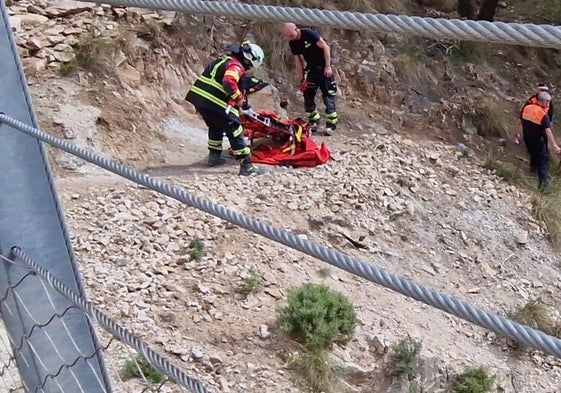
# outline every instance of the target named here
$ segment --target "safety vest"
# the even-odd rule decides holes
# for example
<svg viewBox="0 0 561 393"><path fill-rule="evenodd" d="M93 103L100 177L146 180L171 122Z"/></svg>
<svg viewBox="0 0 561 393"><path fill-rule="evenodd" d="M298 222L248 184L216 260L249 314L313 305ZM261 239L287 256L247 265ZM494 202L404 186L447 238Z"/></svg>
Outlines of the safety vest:
<svg viewBox="0 0 561 393"><path fill-rule="evenodd" d="M531 104L525 106L522 112L522 120L526 120L532 123L536 124L541 125L543 117L547 115L547 110L544 108L536 104Z"/></svg>
<svg viewBox="0 0 561 393"><path fill-rule="evenodd" d="M538 102L537 95L532 95L528 100L526 105L531 104L538 105ZM548 112L550 107L550 105L549 103L544 107L546 112Z"/></svg>
<svg viewBox="0 0 561 393"><path fill-rule="evenodd" d="M214 61L206 67L201 76L198 77L189 91L186 97L187 101L191 102L194 106L224 112L228 105L229 98L222 84L227 65L232 61L236 61L231 56L225 55ZM229 113L235 117L239 117L239 112L237 108L232 107Z"/></svg>
<svg viewBox="0 0 561 393"><path fill-rule="evenodd" d="M521 116L522 128L525 135L541 135L543 136L546 129L541 122L545 119L543 118L548 118L547 113L543 107L534 104L530 104L525 106L522 112Z"/></svg>

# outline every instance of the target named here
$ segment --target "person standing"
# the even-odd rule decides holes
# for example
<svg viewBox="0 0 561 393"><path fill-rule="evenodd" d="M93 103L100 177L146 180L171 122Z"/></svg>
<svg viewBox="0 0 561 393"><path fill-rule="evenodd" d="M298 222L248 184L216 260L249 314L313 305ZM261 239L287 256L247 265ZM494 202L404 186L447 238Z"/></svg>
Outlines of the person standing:
<svg viewBox="0 0 561 393"><path fill-rule="evenodd" d="M249 69L260 67L264 59L264 53L261 47L248 41L244 41L240 44L229 45L229 52L210 63L196 80L187 94L185 99L193 105L202 117L208 128L208 147L209 151L208 164L211 167L222 165L227 161L221 156L223 150L222 143L224 133L228 139L233 152L234 158L240 161L239 175L246 176L263 174L264 170L254 165L250 157L250 149L244 140L239 111L244 102L244 94L240 89L239 83Z"/></svg>
<svg viewBox="0 0 561 393"><path fill-rule="evenodd" d="M528 98L520 111L518 130L514 140L516 144L520 144L522 137L521 125L522 115L524 108L528 105L533 104L537 104L539 92L548 92L549 90L548 86L544 83L540 83L537 88L537 92ZM550 124L553 120L553 103L550 101L545 109L546 109L550 122ZM530 172L535 173L537 170L533 162L530 162ZM547 148L547 139L545 142Z"/></svg>
<svg viewBox="0 0 561 393"><path fill-rule="evenodd" d="M536 96L538 102L525 105L522 111L521 116L523 138L530 157L531 166L536 170L538 177L538 190L542 191L546 190L548 183L549 159L549 150L548 145L552 147L554 153L557 155L561 154L561 149L556 142L551 129L551 123L547 112L551 99L549 93L542 91Z"/></svg>
<svg viewBox="0 0 561 393"><path fill-rule="evenodd" d="M318 32L307 28L300 29L293 23L284 23L283 28L283 36L288 39L291 51L294 56L296 74L301 83L299 88L303 91L305 112L313 133L318 130L321 117L315 102L315 97L319 88L321 92L326 114L326 125L324 133L329 136L334 134L339 120L336 108L337 85L333 73L330 48Z"/></svg>

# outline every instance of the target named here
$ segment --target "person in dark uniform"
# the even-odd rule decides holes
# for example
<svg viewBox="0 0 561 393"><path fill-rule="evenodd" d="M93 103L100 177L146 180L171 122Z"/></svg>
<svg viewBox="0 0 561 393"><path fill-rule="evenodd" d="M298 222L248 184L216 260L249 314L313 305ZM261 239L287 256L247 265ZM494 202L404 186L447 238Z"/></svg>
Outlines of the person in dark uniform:
<svg viewBox="0 0 561 393"><path fill-rule="evenodd" d="M201 76L198 77L189 91L185 99L193 105L202 117L208 127L208 146L209 152L208 165L212 167L224 164L226 160L222 157L222 142L224 133L229 141L235 158L240 161L240 168L239 175L247 176L255 174L259 175L264 173L263 169L259 168L252 163L250 156L250 149L244 140L239 111L244 101L244 94L240 89L239 83L244 79L247 70L259 67L264 59L264 52L259 46L244 40L241 44L234 44L229 46L228 53L215 60L206 67Z"/></svg>
<svg viewBox="0 0 561 393"><path fill-rule="evenodd" d="M318 131L321 117L315 102L315 98L318 88L321 92L326 112L326 120L325 135L333 135L339 119L336 109L336 103L337 85L333 73L330 48L318 32L307 28L300 29L293 23L285 23L283 27L283 34L289 41L289 45L295 60L295 70L298 78L301 82L300 88L303 92L305 110L312 132Z"/></svg>

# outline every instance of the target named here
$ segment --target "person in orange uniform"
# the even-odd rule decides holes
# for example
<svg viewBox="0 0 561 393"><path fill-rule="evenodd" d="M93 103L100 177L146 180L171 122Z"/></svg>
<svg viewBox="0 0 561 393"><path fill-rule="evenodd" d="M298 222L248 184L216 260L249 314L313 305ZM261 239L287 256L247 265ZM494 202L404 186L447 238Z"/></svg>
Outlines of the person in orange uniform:
<svg viewBox="0 0 561 393"><path fill-rule="evenodd" d="M263 174L264 170L254 165L250 157L250 149L244 140L240 117L240 110L244 102L244 95L239 86L240 81L251 68L257 68L263 63L264 53L260 46L244 40L241 44L234 44L229 46L229 52L210 63L196 80L186 96L186 100L191 103L202 117L208 128L208 146L209 152L208 165L212 167L222 165L227 161L221 156L223 150L222 143L224 133L229 140L234 157L240 161L240 168L239 175L246 176Z"/></svg>
<svg viewBox="0 0 561 393"><path fill-rule="evenodd" d="M549 157L549 150L548 145L552 147L554 153L557 155L561 154L561 149L556 142L552 132L550 119L547 113L551 99L549 93L543 91L537 94L536 103L532 103L525 105L521 113L522 131L524 142L529 153L531 166L536 170L538 177L538 190L545 191L548 185Z"/></svg>
<svg viewBox="0 0 561 393"><path fill-rule="evenodd" d="M544 83L540 83L537 88L537 92L528 98L520 111L520 118L521 120L522 112L526 105L533 104L537 104L537 97L540 92L544 91L549 92L548 86ZM547 108L548 115L551 123L553 121L553 117L554 113L553 108L553 104L551 100ZM515 139L516 144L519 144L522 136L521 132L517 132Z"/></svg>

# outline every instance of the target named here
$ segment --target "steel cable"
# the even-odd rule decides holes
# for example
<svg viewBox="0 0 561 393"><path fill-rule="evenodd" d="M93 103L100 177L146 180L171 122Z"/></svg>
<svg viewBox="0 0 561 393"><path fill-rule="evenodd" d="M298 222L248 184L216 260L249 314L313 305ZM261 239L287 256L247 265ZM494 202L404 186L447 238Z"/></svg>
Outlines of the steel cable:
<svg viewBox="0 0 561 393"><path fill-rule="evenodd" d="M194 393L209 393L198 380L190 377L156 352L145 345L143 341L129 332L110 318L101 312L89 302L56 278L46 269L42 267L35 262L18 247L13 247L10 251L9 258L15 262L20 262L27 268L47 282L60 293L85 312L95 321L101 326L120 340L129 345L140 353L153 367L157 368L163 372L169 377Z"/></svg>
<svg viewBox="0 0 561 393"><path fill-rule="evenodd" d="M288 22L354 30L370 30L378 32L403 34L438 39L452 39L467 40L491 43L499 43L540 47L561 48L561 27L550 25L543 25L452 19L352 12L251 4L235 2L191 0L103 0L101 3L126 7L140 7L150 9L180 11L269 21L274 22ZM100 3L100 0L83 0L87 2Z"/></svg>

